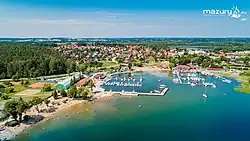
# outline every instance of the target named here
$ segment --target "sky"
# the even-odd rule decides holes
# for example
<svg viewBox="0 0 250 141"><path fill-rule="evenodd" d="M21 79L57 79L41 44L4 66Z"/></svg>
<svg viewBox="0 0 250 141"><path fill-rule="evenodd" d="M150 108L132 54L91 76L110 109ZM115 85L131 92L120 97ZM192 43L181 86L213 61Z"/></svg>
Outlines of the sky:
<svg viewBox="0 0 250 141"><path fill-rule="evenodd" d="M0 37L81 37L250 37L250 0L162 0L0 0ZM227 15L204 15L202 10L230 10L236 6L241 11L241 16L237 19Z"/></svg>

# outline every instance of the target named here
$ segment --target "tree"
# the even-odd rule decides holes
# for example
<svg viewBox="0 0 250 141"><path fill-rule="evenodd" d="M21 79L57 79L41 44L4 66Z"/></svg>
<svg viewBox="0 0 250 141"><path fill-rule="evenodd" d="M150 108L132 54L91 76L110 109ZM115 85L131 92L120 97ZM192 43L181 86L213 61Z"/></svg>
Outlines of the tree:
<svg viewBox="0 0 250 141"><path fill-rule="evenodd" d="M46 99L44 99L44 102L48 108L48 104L50 103L50 99L49 101L46 97Z"/></svg>
<svg viewBox="0 0 250 141"><path fill-rule="evenodd" d="M88 84L88 85L91 89L91 91L93 91L93 87L95 87L95 82L94 84L93 80L90 80Z"/></svg>
<svg viewBox="0 0 250 141"><path fill-rule="evenodd" d="M24 80L22 78L20 84L23 85L24 85Z"/></svg>
<svg viewBox="0 0 250 141"><path fill-rule="evenodd" d="M6 100L10 99L9 95L5 93L1 93L0 95L2 100Z"/></svg>
<svg viewBox="0 0 250 141"><path fill-rule="evenodd" d="M62 97L66 97L67 95L67 93L62 89L60 90L60 94Z"/></svg>
<svg viewBox="0 0 250 141"><path fill-rule="evenodd" d="M31 107L35 105L37 105L41 103L42 103L43 100L39 97L35 96L35 98L34 96L30 102L29 100L29 106Z"/></svg>
<svg viewBox="0 0 250 141"><path fill-rule="evenodd" d="M83 64L81 64L78 66L78 70L83 73L87 70L87 65Z"/></svg>
<svg viewBox="0 0 250 141"><path fill-rule="evenodd" d="M4 106L4 108L5 112L12 116L13 119L17 121L18 113L16 108L18 104L19 103L15 100L9 100L11 101L7 101Z"/></svg>
<svg viewBox="0 0 250 141"><path fill-rule="evenodd" d="M117 61L119 64L124 62L124 59L122 58L118 58Z"/></svg>
<svg viewBox="0 0 250 141"><path fill-rule="evenodd" d="M52 91L51 85L49 84L45 84L42 88L42 92L47 92Z"/></svg>
<svg viewBox="0 0 250 141"><path fill-rule="evenodd" d="M133 69L132 68L132 63L130 61L128 65L129 70Z"/></svg>
<svg viewBox="0 0 250 141"><path fill-rule="evenodd" d="M4 93L9 94L14 92L14 88L10 87L8 87L3 90L6 92Z"/></svg>
<svg viewBox="0 0 250 141"><path fill-rule="evenodd" d="M131 76L132 78L132 73L130 71L128 74L129 79Z"/></svg>
<svg viewBox="0 0 250 141"><path fill-rule="evenodd" d="M58 98L58 95L55 89L52 93L53 98L56 99Z"/></svg>
<svg viewBox="0 0 250 141"><path fill-rule="evenodd" d="M26 80L24 83L25 87L26 86L30 84L29 80Z"/></svg>
<svg viewBox="0 0 250 141"><path fill-rule="evenodd" d="M19 122L23 121L22 120L22 115L25 110L28 109L28 103L23 100L21 96L18 102L17 101L16 109L19 116Z"/></svg>
<svg viewBox="0 0 250 141"><path fill-rule="evenodd" d="M143 65L142 61L138 60L135 62L134 61L134 65L138 67L142 67Z"/></svg>
<svg viewBox="0 0 250 141"><path fill-rule="evenodd" d="M175 68L175 64L173 63L169 63L169 67L171 70L174 66Z"/></svg>
<svg viewBox="0 0 250 141"><path fill-rule="evenodd" d="M68 91L68 96L71 98L76 98L77 96L77 89L75 85L73 85Z"/></svg>
<svg viewBox="0 0 250 141"><path fill-rule="evenodd" d="M81 98L85 99L91 96L91 93L87 87L80 87L77 91L77 97L83 97Z"/></svg>

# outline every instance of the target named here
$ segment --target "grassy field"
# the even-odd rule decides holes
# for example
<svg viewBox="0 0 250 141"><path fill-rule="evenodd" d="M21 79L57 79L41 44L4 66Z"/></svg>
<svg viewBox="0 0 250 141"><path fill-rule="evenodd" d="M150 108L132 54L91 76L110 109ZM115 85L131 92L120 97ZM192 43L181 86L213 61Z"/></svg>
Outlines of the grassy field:
<svg viewBox="0 0 250 141"><path fill-rule="evenodd" d="M28 88L22 85L14 85L16 86L11 86L11 88L14 88L14 94L18 93L27 89Z"/></svg>
<svg viewBox="0 0 250 141"><path fill-rule="evenodd" d="M244 85L240 88L235 88L236 91L242 92L250 94L250 85Z"/></svg>
<svg viewBox="0 0 250 141"><path fill-rule="evenodd" d="M244 76L239 76L235 79L238 81L242 84L242 87L238 88L235 88L236 91L242 92L250 94L250 86L249 79L250 81L250 76L248 76L242 75Z"/></svg>
<svg viewBox="0 0 250 141"><path fill-rule="evenodd" d="M38 95L34 95L40 98L44 99L50 96L52 94L43 94L45 95L40 94ZM22 96L23 100L27 101L32 100L34 96ZM13 96L12 99L18 99L21 98L17 96Z"/></svg>
<svg viewBox="0 0 250 141"><path fill-rule="evenodd" d="M119 65L117 62L111 61L99 61L102 63L102 67L100 68L106 68L115 67Z"/></svg>
<svg viewBox="0 0 250 141"><path fill-rule="evenodd" d="M51 92L40 92L36 94L26 95L19 95L17 94L11 97L13 99L19 99L20 97L20 96L26 101L30 100L34 97L36 96L42 98L43 99L49 97L51 94Z"/></svg>

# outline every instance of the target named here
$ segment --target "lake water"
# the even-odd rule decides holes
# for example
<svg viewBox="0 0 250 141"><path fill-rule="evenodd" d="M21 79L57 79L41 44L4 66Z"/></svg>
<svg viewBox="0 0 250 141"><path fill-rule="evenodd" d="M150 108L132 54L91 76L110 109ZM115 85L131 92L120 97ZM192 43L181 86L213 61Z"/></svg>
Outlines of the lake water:
<svg viewBox="0 0 250 141"><path fill-rule="evenodd" d="M159 79L170 89L166 95L162 97L145 96L133 97L116 97L110 100L102 100L95 103L84 104L73 107L66 112L60 114L55 118L28 129L31 134L23 133L14 140L19 141L106 141L132 141L136 140L151 141L228 141L250 141L249 133L250 125L250 95L242 93L235 92L234 87L240 84L234 80L230 84L222 82L211 77L210 80L217 85L217 89L207 87L208 99L203 99L201 96L203 91L203 87L194 87L182 85L176 85L168 78L166 73L158 73L143 73L143 78L151 81L144 81L144 87L146 92L156 86ZM65 118L66 114L70 117ZM88 111L85 110L87 107Z"/></svg>

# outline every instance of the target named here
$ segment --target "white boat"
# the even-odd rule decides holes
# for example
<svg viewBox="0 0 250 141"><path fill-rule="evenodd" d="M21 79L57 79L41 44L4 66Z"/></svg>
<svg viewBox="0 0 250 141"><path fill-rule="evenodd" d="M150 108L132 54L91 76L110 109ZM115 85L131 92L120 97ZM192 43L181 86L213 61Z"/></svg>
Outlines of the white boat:
<svg viewBox="0 0 250 141"><path fill-rule="evenodd" d="M136 94L138 93L134 91L132 92L130 93L132 94Z"/></svg>
<svg viewBox="0 0 250 141"><path fill-rule="evenodd" d="M192 88L194 86L196 85L193 83L191 83Z"/></svg>
<svg viewBox="0 0 250 141"><path fill-rule="evenodd" d="M155 93L160 93L160 91L158 90L154 90Z"/></svg>
<svg viewBox="0 0 250 141"><path fill-rule="evenodd" d="M216 85L214 84L213 83L212 88L216 88Z"/></svg>
<svg viewBox="0 0 250 141"><path fill-rule="evenodd" d="M201 95L203 96L201 97L207 98L208 97L205 93Z"/></svg>
<svg viewBox="0 0 250 141"><path fill-rule="evenodd" d="M231 80L225 79L223 79L222 82L229 83L231 83Z"/></svg>

